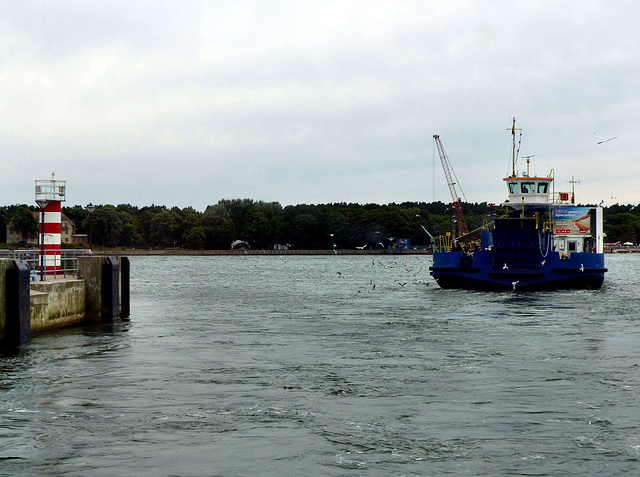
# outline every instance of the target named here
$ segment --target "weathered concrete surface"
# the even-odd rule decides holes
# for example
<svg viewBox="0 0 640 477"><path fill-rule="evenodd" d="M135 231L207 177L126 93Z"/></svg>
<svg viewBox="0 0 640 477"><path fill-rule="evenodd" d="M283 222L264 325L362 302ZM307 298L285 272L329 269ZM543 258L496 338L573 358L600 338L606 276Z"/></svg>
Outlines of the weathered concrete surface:
<svg viewBox="0 0 640 477"><path fill-rule="evenodd" d="M101 321L101 315L102 300L101 293L102 271L102 264L106 262L106 257L78 257L78 271L77 275L79 280L84 280L86 285L85 298L85 316L88 321Z"/></svg>
<svg viewBox="0 0 640 477"><path fill-rule="evenodd" d="M104 312L102 290L103 286L102 281L103 277L102 273L103 265L108 264L110 257L104 256L93 256L89 257L78 257L78 279L84 280L86 287L85 316L87 321L100 321L112 319L114 316L107 317Z"/></svg>
<svg viewBox="0 0 640 477"><path fill-rule="evenodd" d="M54 279L48 278L47 281L31 283L31 331L35 332L82 323L85 319L86 285L84 280L74 279Z"/></svg>

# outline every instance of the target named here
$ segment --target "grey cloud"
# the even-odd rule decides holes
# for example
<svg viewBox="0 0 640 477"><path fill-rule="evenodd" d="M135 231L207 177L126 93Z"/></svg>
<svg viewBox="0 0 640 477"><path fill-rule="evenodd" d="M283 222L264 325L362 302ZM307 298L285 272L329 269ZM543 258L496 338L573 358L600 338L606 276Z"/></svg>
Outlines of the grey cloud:
<svg viewBox="0 0 640 477"><path fill-rule="evenodd" d="M535 154L538 171L554 166L557 175L581 176L580 197L599 203L603 191L612 188L611 179L595 173L603 163L617 163L626 173L615 182L619 201L638 201L637 129L638 33L630 19L640 12L634 2L574 4L553 2L495 2L481 7L477 2L111 2L22 2L9 5L0 20L0 80L4 86L0 94L0 139L6 163L0 203L31 202L33 181L50 168L69 182L69 203L104 202L160 203L201 208L222 198L248 197L289 203L355 201L448 200L448 192L434 154L432 134L440 134L469 200L497 202L505 198L501 179L507 168L510 139L507 130L514 115L524 130L522 153ZM596 140L616 135L621 139L596 148Z"/></svg>

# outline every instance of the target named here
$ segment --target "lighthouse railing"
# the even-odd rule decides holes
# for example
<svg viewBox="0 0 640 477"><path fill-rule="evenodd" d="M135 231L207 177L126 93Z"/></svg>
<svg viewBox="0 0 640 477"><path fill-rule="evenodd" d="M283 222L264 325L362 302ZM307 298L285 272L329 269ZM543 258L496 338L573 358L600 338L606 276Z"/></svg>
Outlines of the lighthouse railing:
<svg viewBox="0 0 640 477"><path fill-rule="evenodd" d="M77 261L78 257L83 256L91 255L91 250L87 249L62 249L54 254L45 252L44 257L45 268L44 273L46 277L61 278L72 278L77 276L78 263ZM40 252L36 249L14 250L8 250L4 249L0 251L0 258L19 260L27 263L31 271L31 276L33 281L39 280L41 268ZM47 267L47 261L55 261L56 267Z"/></svg>

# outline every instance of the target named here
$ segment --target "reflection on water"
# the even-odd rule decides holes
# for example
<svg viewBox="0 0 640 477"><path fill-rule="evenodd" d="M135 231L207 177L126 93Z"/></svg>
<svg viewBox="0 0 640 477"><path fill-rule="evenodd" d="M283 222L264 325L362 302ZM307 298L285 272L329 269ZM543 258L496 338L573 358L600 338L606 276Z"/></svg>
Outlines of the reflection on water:
<svg viewBox="0 0 640 477"><path fill-rule="evenodd" d="M36 337L17 353L0 357L0 474L57 476L200 475L349 475L356 471L365 475L632 475L638 469L640 455L639 412L640 360L638 312L639 256L607 256L609 272L603 290L532 293L489 293L439 290L428 274L430 258L412 256L348 257L132 257L132 312L130 321L68 330Z"/></svg>

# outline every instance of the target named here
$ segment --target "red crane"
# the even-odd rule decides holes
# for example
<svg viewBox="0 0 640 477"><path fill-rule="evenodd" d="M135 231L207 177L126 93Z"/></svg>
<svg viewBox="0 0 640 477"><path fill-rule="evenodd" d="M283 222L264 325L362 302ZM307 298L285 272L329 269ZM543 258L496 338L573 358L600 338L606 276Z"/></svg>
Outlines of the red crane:
<svg viewBox="0 0 640 477"><path fill-rule="evenodd" d="M453 178L451 173L452 167L441 143L439 135L433 135L443 168L453 201L452 203L452 207L455 211L458 228L458 236L464 235L468 233L468 230L461 205L461 199L458 195L455 186L456 182L453 181Z"/></svg>

